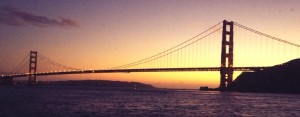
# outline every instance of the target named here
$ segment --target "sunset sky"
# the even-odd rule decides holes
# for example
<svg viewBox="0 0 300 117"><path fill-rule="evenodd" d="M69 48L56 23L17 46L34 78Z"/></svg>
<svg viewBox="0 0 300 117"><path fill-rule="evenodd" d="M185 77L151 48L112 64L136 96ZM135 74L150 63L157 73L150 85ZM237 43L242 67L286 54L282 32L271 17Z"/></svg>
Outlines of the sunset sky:
<svg viewBox="0 0 300 117"><path fill-rule="evenodd" d="M234 21L273 36L281 38L294 43L300 44L300 0L187 0L189 1L181 0L54 0L0 0L0 64L0 72L10 72L23 58L31 49L39 52L56 62L77 68L88 69L104 69L136 61L150 56L165 50L190 38L202 32L217 23L225 19ZM42 77L38 80L69 80L82 79L80 80L92 79L130 81L146 83L163 88L197 88L201 86L218 87L219 83L219 72L170 72L168 73L127 73L105 74L72 75L52 76Z"/></svg>

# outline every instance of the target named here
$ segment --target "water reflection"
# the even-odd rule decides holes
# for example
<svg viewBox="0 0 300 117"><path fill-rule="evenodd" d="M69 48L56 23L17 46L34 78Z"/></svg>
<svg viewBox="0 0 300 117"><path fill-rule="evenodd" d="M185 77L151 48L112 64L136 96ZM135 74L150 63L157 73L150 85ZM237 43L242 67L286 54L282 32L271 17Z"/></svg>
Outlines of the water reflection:
<svg viewBox="0 0 300 117"><path fill-rule="evenodd" d="M237 93L233 92L219 92L209 91L205 92L196 90L130 90L105 90L88 88L60 87L53 87L49 88L43 87L34 88L14 87L1 87L0 104L1 111L0 116L81 116L300 116L300 111L298 107L300 104L300 95L280 94Z"/></svg>

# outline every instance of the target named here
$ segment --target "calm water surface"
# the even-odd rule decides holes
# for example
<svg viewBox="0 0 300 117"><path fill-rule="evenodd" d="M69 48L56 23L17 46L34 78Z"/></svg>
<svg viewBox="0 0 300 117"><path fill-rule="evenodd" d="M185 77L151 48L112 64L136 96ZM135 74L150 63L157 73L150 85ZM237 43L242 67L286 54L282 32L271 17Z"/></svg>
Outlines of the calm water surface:
<svg viewBox="0 0 300 117"><path fill-rule="evenodd" d="M292 116L290 117L300 116L300 95L294 94L273 94L224 92L206 92L195 90L114 90L110 90L92 87L39 87L16 87L0 86L0 117L13 116L41 116L45 117L62 116L70 116L74 117L79 116L273 116Z"/></svg>

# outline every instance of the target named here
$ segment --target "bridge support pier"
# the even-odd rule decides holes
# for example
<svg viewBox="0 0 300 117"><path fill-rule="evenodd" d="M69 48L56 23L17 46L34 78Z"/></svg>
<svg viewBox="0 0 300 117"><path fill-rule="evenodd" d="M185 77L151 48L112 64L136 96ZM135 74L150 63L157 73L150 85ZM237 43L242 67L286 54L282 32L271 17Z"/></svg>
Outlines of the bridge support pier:
<svg viewBox="0 0 300 117"><path fill-rule="evenodd" d="M35 85L36 83L36 77L37 63L37 52L35 51L30 51L30 55L29 66L29 72L28 85Z"/></svg>
<svg viewBox="0 0 300 117"><path fill-rule="evenodd" d="M13 85L13 77L5 77L0 79L0 84L3 85Z"/></svg>
<svg viewBox="0 0 300 117"><path fill-rule="evenodd" d="M232 83L233 77L233 40L233 24L235 23L231 22L233 21L229 22L225 20L224 19L223 24L222 38L221 55L221 61L220 78L220 87L219 85L220 90L225 91L230 83Z"/></svg>

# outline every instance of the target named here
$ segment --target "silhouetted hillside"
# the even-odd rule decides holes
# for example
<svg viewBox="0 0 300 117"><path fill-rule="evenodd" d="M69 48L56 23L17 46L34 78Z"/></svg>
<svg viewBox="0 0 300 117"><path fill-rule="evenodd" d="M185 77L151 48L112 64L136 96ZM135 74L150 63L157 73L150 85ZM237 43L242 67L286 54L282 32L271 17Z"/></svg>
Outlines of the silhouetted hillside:
<svg viewBox="0 0 300 117"><path fill-rule="evenodd" d="M244 72L235 79L233 84L230 86L230 90L232 90L244 92L262 92L283 93L300 93L300 59L295 59L283 64L277 65L261 71L255 72Z"/></svg>
<svg viewBox="0 0 300 117"><path fill-rule="evenodd" d="M152 85L135 82L128 82L116 81L98 80L73 80L69 81L39 81L37 84L37 85L42 86L88 86L95 87L112 88L117 88L134 89L151 89L156 88L152 86ZM21 81L14 83L17 85L25 85L28 83L26 82L19 82Z"/></svg>

